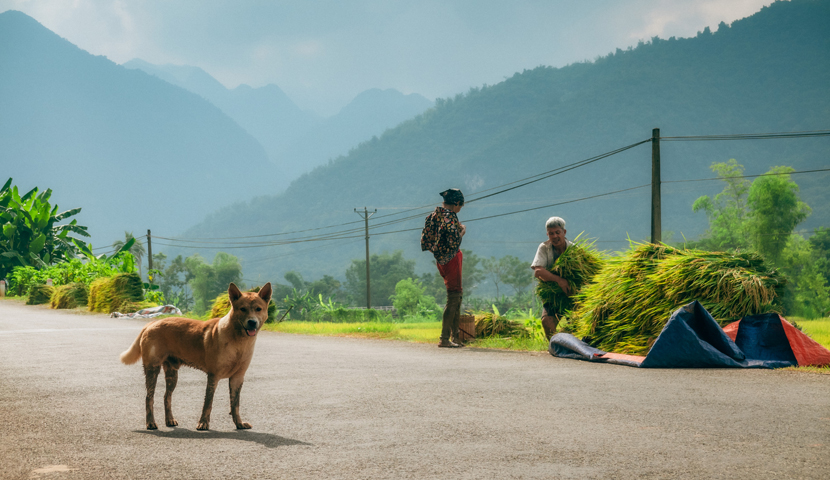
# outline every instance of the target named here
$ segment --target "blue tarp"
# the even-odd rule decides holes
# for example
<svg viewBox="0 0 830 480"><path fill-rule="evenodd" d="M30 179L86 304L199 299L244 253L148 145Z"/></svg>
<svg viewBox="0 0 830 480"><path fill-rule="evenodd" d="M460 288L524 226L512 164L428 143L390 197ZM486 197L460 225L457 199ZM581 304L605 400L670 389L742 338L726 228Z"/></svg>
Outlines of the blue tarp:
<svg viewBox="0 0 830 480"><path fill-rule="evenodd" d="M673 313L646 357L627 356L608 353L590 346L570 334L562 333L552 336L549 348L551 354L558 357L573 358L598 362L621 364L646 368L713 368L722 367L745 368L778 368L798 365L778 316L773 314L752 316L743 318L735 342L730 338L699 302L693 301Z"/></svg>

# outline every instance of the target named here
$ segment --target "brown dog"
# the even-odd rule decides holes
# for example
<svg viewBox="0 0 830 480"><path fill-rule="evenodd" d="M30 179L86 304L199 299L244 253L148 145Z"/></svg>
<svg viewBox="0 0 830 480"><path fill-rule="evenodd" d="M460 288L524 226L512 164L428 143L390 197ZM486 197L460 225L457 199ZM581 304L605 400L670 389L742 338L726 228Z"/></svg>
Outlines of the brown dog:
<svg viewBox="0 0 830 480"><path fill-rule="evenodd" d="M272 292L270 283L265 284L257 293L241 292L235 284L230 283L228 293L231 304L231 311L223 317L203 322L186 318L170 317L147 324L128 350L121 354L120 359L125 364L134 364L140 357L143 361L146 384L146 429L151 430L157 429L153 409L155 388L160 367L164 367L166 386L164 398L165 422L169 428L178 425L171 412L171 397L176 385L179 366L186 365L204 371L208 378L203 410L196 430L208 430L214 393L219 380L229 378L231 412L230 413L237 429L250 429L251 424L241 421L239 414L240 391L254 351L256 335L267 319L267 310Z"/></svg>

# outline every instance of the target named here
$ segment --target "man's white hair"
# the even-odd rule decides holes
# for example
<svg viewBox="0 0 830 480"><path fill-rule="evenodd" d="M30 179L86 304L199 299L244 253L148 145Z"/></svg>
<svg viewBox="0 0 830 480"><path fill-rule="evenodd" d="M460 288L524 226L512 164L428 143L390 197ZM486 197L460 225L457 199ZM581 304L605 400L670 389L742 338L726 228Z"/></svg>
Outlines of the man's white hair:
<svg viewBox="0 0 830 480"><path fill-rule="evenodd" d="M546 222L545 227L546 229L556 227L558 227L564 230L565 228L565 220L560 217L559 217L553 216L555 217L550 217Z"/></svg>

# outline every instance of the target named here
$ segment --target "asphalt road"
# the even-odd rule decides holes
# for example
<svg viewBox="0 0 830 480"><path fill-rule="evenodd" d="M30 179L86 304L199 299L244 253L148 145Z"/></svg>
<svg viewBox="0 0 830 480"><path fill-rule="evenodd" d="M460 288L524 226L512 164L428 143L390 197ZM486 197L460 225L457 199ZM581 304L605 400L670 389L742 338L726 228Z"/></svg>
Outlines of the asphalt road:
<svg viewBox="0 0 830 480"><path fill-rule="evenodd" d="M318 337L262 332L242 392L241 413L254 429L237 432L230 418L227 379L217 388L210 432L195 431L205 388L205 374L183 367L172 406L181 427L144 431L143 376L140 365L123 366L117 358L136 336L145 321L50 310L3 299L0 303L0 478L86 479L417 478L661 478L813 478L830 479L830 376L767 370L649 370L553 358L546 353L529 354L467 348L458 350L392 341ZM163 419L162 380L156 392L156 419Z"/></svg>

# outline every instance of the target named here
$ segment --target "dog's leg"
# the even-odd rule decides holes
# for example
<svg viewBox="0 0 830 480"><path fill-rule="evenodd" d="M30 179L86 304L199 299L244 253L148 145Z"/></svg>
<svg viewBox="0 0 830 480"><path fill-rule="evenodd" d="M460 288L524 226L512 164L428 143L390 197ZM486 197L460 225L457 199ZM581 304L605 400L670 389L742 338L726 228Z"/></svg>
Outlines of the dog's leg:
<svg viewBox="0 0 830 480"><path fill-rule="evenodd" d="M145 402L146 412L146 429L151 430L158 429L154 419L154 396L157 379L160 370L159 366L146 365L144 365L146 389L146 398Z"/></svg>
<svg viewBox="0 0 830 480"><path fill-rule="evenodd" d="M251 424L241 421L239 413L239 407L241 388L244 380L244 376L236 376L229 379L230 397L230 406L231 404L230 414L237 429L248 429L252 428Z"/></svg>
<svg viewBox="0 0 830 480"><path fill-rule="evenodd" d="M172 394L177 384L178 362L172 361L168 359L163 365L165 374L166 388L164 398L165 420L166 426L171 427L177 426L178 424L172 413Z"/></svg>
<svg viewBox="0 0 830 480"><path fill-rule="evenodd" d="M212 404L215 391L217 384L217 380L214 374L208 374L208 378L204 403L202 414L197 426L197 430L208 430L209 428L210 416L212 408Z"/></svg>

